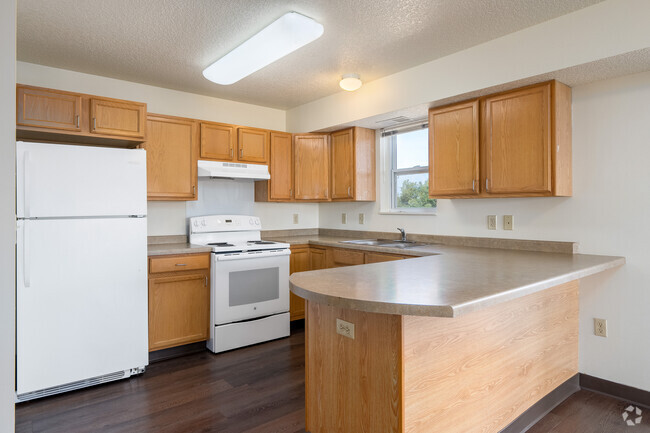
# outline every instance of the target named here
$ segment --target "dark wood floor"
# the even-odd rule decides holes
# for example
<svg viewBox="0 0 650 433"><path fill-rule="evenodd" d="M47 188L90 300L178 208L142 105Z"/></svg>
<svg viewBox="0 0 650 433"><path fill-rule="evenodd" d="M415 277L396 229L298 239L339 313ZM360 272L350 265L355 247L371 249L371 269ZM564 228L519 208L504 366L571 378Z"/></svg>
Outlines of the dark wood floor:
<svg viewBox="0 0 650 433"><path fill-rule="evenodd" d="M304 433L304 331L299 328L292 330L292 337L217 355L205 352L151 364L145 374L139 377L16 405L17 433L137 432ZM580 391L572 396L530 429L528 433L599 433L650 432L650 409L645 410L641 424L629 428L620 416L628 405L622 401L587 391Z"/></svg>

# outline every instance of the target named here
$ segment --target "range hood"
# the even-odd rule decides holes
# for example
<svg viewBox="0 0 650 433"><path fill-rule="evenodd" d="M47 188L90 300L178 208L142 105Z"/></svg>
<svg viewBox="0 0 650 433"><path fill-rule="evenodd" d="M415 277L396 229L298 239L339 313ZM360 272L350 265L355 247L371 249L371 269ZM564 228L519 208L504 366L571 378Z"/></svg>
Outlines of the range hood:
<svg viewBox="0 0 650 433"><path fill-rule="evenodd" d="M266 180L271 179L267 165L210 161L198 160L198 178L218 178L241 179Z"/></svg>

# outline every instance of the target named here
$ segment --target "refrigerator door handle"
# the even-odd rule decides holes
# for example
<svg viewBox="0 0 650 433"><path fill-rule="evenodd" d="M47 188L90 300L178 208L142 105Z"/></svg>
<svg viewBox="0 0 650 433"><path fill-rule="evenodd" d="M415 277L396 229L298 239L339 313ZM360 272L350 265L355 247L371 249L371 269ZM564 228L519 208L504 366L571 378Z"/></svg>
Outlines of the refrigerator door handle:
<svg viewBox="0 0 650 433"><path fill-rule="evenodd" d="M31 286L31 275L30 252L30 242L28 226L29 226L29 221L25 220L23 223L23 272L24 286L27 288Z"/></svg>
<svg viewBox="0 0 650 433"><path fill-rule="evenodd" d="M29 167L31 164L31 151L25 151L24 156L23 184L23 198L24 212L25 218L31 217L30 208L30 187Z"/></svg>

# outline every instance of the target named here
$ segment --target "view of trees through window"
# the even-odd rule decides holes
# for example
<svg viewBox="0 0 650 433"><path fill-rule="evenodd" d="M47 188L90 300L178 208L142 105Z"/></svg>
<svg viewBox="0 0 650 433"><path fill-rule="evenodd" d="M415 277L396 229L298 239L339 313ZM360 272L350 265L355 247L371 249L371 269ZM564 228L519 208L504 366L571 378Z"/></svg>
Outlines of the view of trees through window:
<svg viewBox="0 0 650 433"><path fill-rule="evenodd" d="M392 157L392 206L396 209L402 209L407 208L416 209L436 208L437 200L428 198L428 128L422 128L410 132L400 133L390 136Z"/></svg>

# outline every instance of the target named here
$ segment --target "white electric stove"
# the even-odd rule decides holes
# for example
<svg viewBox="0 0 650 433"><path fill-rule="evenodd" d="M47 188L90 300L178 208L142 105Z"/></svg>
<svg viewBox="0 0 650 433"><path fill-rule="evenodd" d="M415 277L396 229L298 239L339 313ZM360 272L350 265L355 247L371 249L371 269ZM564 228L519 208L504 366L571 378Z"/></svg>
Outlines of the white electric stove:
<svg viewBox="0 0 650 433"><path fill-rule="evenodd" d="M208 349L216 353L287 336L289 335L289 260L290 250L288 244L261 240L261 224L259 218L251 216L235 215L212 215L189 218L191 244L212 246L211 262L210 337L207 345Z"/></svg>

